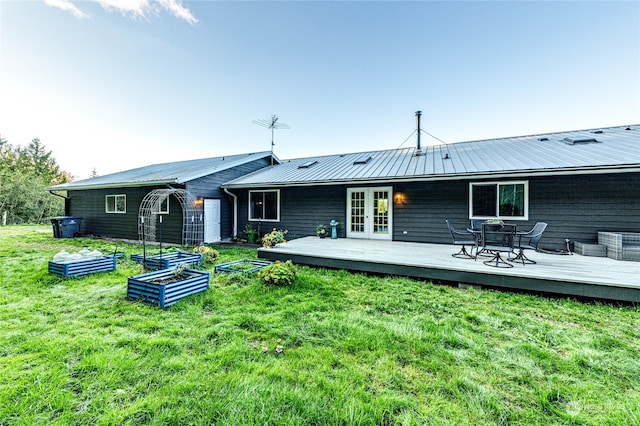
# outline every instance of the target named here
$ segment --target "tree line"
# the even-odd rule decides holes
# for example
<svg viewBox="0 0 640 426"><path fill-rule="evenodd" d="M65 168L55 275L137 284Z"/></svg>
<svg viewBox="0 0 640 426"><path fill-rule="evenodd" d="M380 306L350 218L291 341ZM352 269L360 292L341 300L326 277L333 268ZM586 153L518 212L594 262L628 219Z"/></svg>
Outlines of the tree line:
<svg viewBox="0 0 640 426"><path fill-rule="evenodd" d="M68 172L61 170L52 155L52 151L48 151L38 138L33 139L27 147L13 146L5 139L0 136L0 223L5 224L38 223L44 222L50 217L64 215L64 199L50 194L46 189L50 186L71 181L72 177Z"/></svg>

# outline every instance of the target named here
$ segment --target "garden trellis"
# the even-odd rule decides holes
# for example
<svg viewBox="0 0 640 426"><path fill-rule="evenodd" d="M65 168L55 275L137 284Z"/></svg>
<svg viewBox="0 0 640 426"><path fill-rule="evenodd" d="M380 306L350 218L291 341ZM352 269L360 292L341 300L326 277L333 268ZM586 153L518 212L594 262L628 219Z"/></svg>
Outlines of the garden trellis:
<svg viewBox="0 0 640 426"><path fill-rule="evenodd" d="M203 207L203 203L201 199L196 197L187 190L169 188L171 189L159 189L153 190L145 196L140 205L138 216L138 228L139 240L142 242L158 242L162 243L161 226L161 221L159 228L157 217L159 215L164 216L163 207L172 196L181 203L182 215L182 246L202 244L204 236Z"/></svg>

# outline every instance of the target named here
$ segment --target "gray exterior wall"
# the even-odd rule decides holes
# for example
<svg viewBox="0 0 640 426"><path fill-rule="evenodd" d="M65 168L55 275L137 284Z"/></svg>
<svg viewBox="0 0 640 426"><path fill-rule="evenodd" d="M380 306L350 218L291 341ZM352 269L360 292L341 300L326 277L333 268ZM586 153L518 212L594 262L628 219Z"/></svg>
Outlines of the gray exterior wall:
<svg viewBox="0 0 640 426"><path fill-rule="evenodd" d="M104 237L138 240L138 210L143 199L151 190L165 188L164 186L150 186L68 191L67 215L78 216L82 218L80 230L82 234L89 234ZM233 205L220 187L223 183L268 166L270 162L269 158L263 158L242 165L187 182L184 188L197 197L217 199L221 199L221 236L223 240L231 238L232 234L232 214ZM169 215L163 215L162 238L163 242L181 244L182 240L182 209L178 200L172 196L169 201L170 206ZM125 194L127 198L126 214L105 213L105 195ZM180 185L171 185L175 188L180 188Z"/></svg>
<svg viewBox="0 0 640 426"><path fill-rule="evenodd" d="M565 239L572 241L595 241L599 230L640 232L640 174L636 173L580 175L537 177L504 180L527 180L529 184L529 221L512 221L527 230L537 222L548 222L548 227L540 243L541 247L552 249L566 248ZM404 203L394 203L393 222L393 240L398 241L439 243L451 243L445 222L447 218L455 227L469 227L469 180L455 181L420 182L393 184L394 192L401 192L404 197ZM260 224L262 235L273 227L289 230L288 240L315 234L315 227L320 223L327 224L332 219L339 221L339 237L345 237L346 209L346 194L348 185L281 188L280 222L268 222ZM239 226L242 231L247 221L248 212L247 199L248 190L233 190L239 197ZM385 186L381 183L371 186Z"/></svg>

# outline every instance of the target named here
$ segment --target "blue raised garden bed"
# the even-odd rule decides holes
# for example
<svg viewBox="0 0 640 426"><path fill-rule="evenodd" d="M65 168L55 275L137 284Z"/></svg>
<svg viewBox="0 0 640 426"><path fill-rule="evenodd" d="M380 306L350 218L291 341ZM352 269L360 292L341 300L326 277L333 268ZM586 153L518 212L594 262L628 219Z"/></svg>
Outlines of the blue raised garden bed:
<svg viewBox="0 0 640 426"><path fill-rule="evenodd" d="M269 266L273 262L268 261L249 259L244 259L242 260L234 261L225 263L215 266L214 272L219 273L252 273ZM253 266L250 268L239 268L237 267L243 264L250 264Z"/></svg>
<svg viewBox="0 0 640 426"><path fill-rule="evenodd" d="M185 263L188 265L201 265L202 261L202 254L179 251L175 251L151 256L147 256L144 265L146 268L154 270L169 269L181 264ZM132 261L135 261L139 263L143 263L143 255L139 254L132 254L130 257Z"/></svg>
<svg viewBox="0 0 640 426"><path fill-rule="evenodd" d="M165 308L174 304L178 301L187 296L207 290L209 286L210 276L209 272L202 271L191 269L185 269L183 274L189 277L177 281L162 283L157 283L153 281L171 280L173 276L172 270L161 270L131 277L128 278L128 283L127 296L129 299L140 300L144 302L157 305L161 308Z"/></svg>
<svg viewBox="0 0 640 426"><path fill-rule="evenodd" d="M111 271L116 269L116 255L109 255L94 259L77 262L67 263L51 261L48 262L48 272L54 274L59 275L65 278L72 276L81 276L104 271Z"/></svg>

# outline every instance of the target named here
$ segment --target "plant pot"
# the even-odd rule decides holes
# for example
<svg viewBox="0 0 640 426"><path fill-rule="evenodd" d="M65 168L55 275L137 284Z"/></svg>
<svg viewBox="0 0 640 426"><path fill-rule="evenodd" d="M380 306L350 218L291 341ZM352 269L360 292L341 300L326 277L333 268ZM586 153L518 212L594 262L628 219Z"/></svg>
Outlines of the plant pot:
<svg viewBox="0 0 640 426"><path fill-rule="evenodd" d="M255 234L247 234L247 239L248 243L253 244L255 243Z"/></svg>
<svg viewBox="0 0 640 426"><path fill-rule="evenodd" d="M178 301L187 296L207 290L209 286L210 276L209 272L202 271L191 269L185 269L183 273L183 278L179 279L174 279L173 270L169 269L165 269L127 278L128 282L127 297L134 300L140 300L147 303L156 304L163 308L173 305ZM157 283L153 281L165 281L167 282Z"/></svg>

